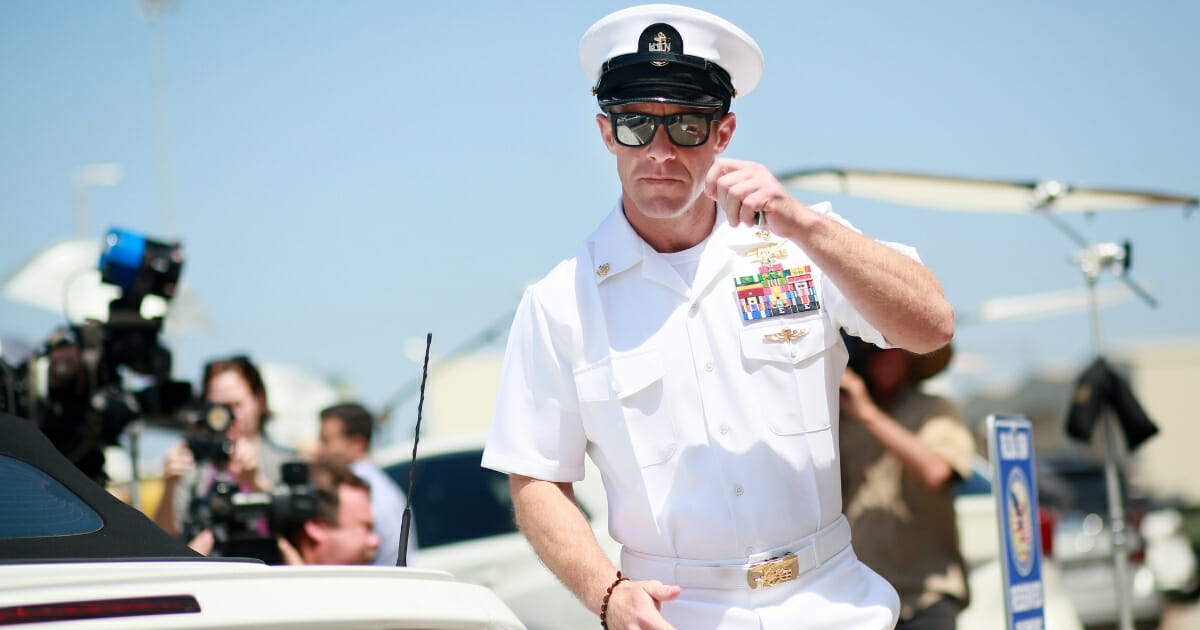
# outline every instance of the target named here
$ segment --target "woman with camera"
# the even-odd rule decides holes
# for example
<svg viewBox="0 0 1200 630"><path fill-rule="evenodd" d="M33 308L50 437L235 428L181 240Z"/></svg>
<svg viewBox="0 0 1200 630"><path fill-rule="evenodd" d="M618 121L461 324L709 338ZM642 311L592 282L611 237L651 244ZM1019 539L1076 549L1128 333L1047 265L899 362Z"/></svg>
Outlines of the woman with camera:
<svg viewBox="0 0 1200 630"><path fill-rule="evenodd" d="M206 504L214 486L220 482L235 484L240 491L270 491L280 480L282 463L296 459L294 453L271 442L263 433L264 426L271 416L264 382L258 368L244 355L209 362L205 365L202 382L202 399L206 405L226 405L232 416L223 432L214 433L205 438L182 441L169 450L163 464L163 493L154 514L154 521L170 534L188 540L211 525L204 516L209 515ZM216 446L210 448L197 446L201 444Z"/></svg>

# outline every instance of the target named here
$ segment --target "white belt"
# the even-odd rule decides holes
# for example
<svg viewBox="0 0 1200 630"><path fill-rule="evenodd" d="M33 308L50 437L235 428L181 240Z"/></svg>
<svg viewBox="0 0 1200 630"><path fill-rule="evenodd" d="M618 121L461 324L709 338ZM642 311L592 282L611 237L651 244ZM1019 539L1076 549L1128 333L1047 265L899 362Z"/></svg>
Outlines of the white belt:
<svg viewBox="0 0 1200 630"><path fill-rule="evenodd" d="M651 579L684 587L724 589L754 589L768 587L794 579L818 567L849 546L851 539L850 527L844 516L839 516L835 522L810 536L780 548L777 555L761 562L726 565L711 564L701 561L649 555L623 548L621 556L622 572L635 580Z"/></svg>

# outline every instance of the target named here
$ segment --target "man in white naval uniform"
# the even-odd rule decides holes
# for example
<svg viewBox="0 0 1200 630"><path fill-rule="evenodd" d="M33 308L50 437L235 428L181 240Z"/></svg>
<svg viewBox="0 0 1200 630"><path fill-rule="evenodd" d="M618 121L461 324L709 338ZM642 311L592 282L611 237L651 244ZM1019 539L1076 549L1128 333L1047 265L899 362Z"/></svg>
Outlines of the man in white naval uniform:
<svg viewBox="0 0 1200 630"><path fill-rule="evenodd" d="M595 23L581 39L580 61L593 80L601 113L595 117L603 142L615 157L623 194L615 208L578 250L525 293L512 327L483 465L509 474L517 523L547 566L611 629L884 629L895 625L899 601L891 586L855 558L842 510L837 442L838 388L847 358L839 327L877 344L926 354L950 342L954 317L934 276L908 247L881 243L860 234L823 203L809 207L797 200L761 164L721 158L737 125L730 100L754 89L764 65L758 45L739 28L709 13L671 5L647 5L619 11ZM598 465L608 495L610 534L623 545L620 573L602 551L574 500L572 483L583 478L585 453Z"/></svg>

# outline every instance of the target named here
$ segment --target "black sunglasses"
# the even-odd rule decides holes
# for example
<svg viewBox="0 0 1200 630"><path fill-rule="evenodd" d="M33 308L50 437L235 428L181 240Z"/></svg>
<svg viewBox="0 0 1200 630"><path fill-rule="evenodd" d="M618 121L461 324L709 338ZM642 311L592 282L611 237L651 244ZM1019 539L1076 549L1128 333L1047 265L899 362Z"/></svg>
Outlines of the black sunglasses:
<svg viewBox="0 0 1200 630"><path fill-rule="evenodd" d="M696 147L704 144L708 139L712 122L716 115L712 113L687 112L658 116L642 113L608 113L616 141L623 146L636 147L645 146L651 142L659 126L665 126L669 138L675 145L683 147Z"/></svg>

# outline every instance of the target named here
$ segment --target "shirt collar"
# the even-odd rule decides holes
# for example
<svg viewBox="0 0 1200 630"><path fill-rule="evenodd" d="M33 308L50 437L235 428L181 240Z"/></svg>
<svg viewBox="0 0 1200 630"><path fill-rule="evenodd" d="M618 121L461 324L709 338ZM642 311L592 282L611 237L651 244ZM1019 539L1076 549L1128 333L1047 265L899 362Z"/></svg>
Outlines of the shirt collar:
<svg viewBox="0 0 1200 630"><path fill-rule="evenodd" d="M619 199L613 209L592 235L591 245L593 276L598 284L612 277L629 270L657 252L636 233L624 213L622 204ZM708 284L712 276L719 273L732 256L743 254L750 249L765 244L755 228L742 226L734 228L729 226L724 210L718 204L713 233L709 237L709 243L701 260L696 287L700 288ZM772 237L772 241L784 241L776 237Z"/></svg>
<svg viewBox="0 0 1200 630"><path fill-rule="evenodd" d="M645 247L649 247L634 230L625 216L620 198L614 208L593 234L591 238L593 271L596 282L600 283L627 270L643 260Z"/></svg>

